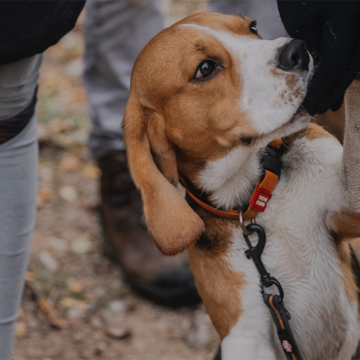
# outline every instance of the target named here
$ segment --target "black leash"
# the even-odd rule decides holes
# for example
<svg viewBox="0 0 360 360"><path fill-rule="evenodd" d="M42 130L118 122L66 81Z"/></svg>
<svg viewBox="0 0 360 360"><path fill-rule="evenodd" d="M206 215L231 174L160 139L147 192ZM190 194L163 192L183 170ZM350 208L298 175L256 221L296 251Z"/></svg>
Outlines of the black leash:
<svg viewBox="0 0 360 360"><path fill-rule="evenodd" d="M278 337L286 357L289 360L303 360L292 332L289 322L291 318L290 314L286 309L283 300L284 296L284 292L280 282L269 274L261 260L261 255L264 249L266 242L266 235L264 229L258 224L253 223L246 226L247 233L256 233L258 237L257 245L253 246L245 232L243 235L249 249L244 252L248 259L252 259L259 273L260 277L261 294L262 294L264 303L268 307L277 330ZM267 146L264 152L262 162L262 168L277 174L280 180L282 166L282 158L284 151L284 146L278 149ZM265 293L264 288L268 288L272 286L276 286L278 290L279 294L274 295Z"/></svg>
<svg viewBox="0 0 360 360"><path fill-rule="evenodd" d="M260 275L260 280L261 292L263 297L263 301L270 311L273 320L276 327L278 336L286 357L289 360L303 360L290 327L289 321L291 317L289 313L286 309L283 300L284 296L284 292L280 282L269 274L261 260L261 255L264 249L266 242L266 235L264 230L259 224L250 224L245 227L251 233L256 233L258 237L258 243L254 246L252 245L247 235L243 234L245 240L249 248L249 249L245 251L245 254L248 259L252 259ZM266 294L263 288L268 288L274 285L277 287L280 295Z"/></svg>
<svg viewBox="0 0 360 360"><path fill-rule="evenodd" d="M354 250L350 243L349 246L351 254L351 264L353 273L355 277L357 287L358 291L358 302L360 305L360 265L354 251ZM357 348L357 349L355 353L352 358L352 360L356 360L360 359L360 341Z"/></svg>
<svg viewBox="0 0 360 360"><path fill-rule="evenodd" d="M354 250L350 243L349 245L351 257L351 263L352 271L354 275L357 287L358 297L358 301L360 305L360 265L357 258Z"/></svg>

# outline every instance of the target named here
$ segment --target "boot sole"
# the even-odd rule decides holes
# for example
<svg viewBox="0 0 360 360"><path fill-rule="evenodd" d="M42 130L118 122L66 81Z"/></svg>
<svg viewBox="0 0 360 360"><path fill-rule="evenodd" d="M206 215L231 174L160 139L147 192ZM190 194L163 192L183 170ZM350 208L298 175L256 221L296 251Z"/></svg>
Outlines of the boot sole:
<svg viewBox="0 0 360 360"><path fill-rule="evenodd" d="M151 283L146 284L142 281L140 281L126 270L114 251L110 244L108 235L107 234L103 214L100 207L99 211L100 221L103 235L102 246L103 254L121 268L125 282L131 286L133 290L143 297L159 305L172 307L193 306L197 305L202 302L198 293L195 285L181 286L174 288L164 288Z"/></svg>

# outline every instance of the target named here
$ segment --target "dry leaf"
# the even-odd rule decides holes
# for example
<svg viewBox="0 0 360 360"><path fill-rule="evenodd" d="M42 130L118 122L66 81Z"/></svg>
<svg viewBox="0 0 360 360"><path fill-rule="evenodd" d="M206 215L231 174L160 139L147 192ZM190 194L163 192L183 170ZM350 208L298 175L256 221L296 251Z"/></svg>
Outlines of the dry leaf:
<svg viewBox="0 0 360 360"><path fill-rule="evenodd" d="M67 326L67 321L58 317L56 311L45 299L41 298L37 300L40 307L40 309L44 312L47 317L47 318L51 325L57 328L63 328Z"/></svg>
<svg viewBox="0 0 360 360"><path fill-rule="evenodd" d="M35 276L33 272L28 272L30 271L26 272L25 277L25 281L29 281L27 282L33 281L35 280Z"/></svg>
<svg viewBox="0 0 360 360"><path fill-rule="evenodd" d="M65 240L59 239L55 237L52 236L46 239L47 243L51 249L52 250L56 253L62 254L68 251L69 246Z"/></svg>
<svg viewBox="0 0 360 360"><path fill-rule="evenodd" d="M67 325L67 320L59 318L57 314L55 309L49 304L45 298L43 298L41 288L34 279L34 274L27 272L25 277L26 283L32 291L37 298L37 302L41 310L45 315L47 319L52 326L56 328L65 328Z"/></svg>
<svg viewBox="0 0 360 360"><path fill-rule="evenodd" d="M84 88L85 87L74 87L76 88L72 89L71 94L72 100L78 102L86 101L86 92Z"/></svg>
<svg viewBox="0 0 360 360"><path fill-rule="evenodd" d="M81 319L85 317L85 313L84 311L72 308L68 308L66 312L66 316L67 318L72 320L75 319Z"/></svg>
<svg viewBox="0 0 360 360"><path fill-rule="evenodd" d="M59 264L57 260L53 258L53 256L48 252L43 250L39 252L38 257L39 260L44 267L51 273L55 273L59 268Z"/></svg>
<svg viewBox="0 0 360 360"><path fill-rule="evenodd" d="M39 164L39 180L42 182L47 183L51 183L53 179L53 170L49 167L43 164Z"/></svg>
<svg viewBox="0 0 360 360"><path fill-rule="evenodd" d="M84 292L85 287L83 283L79 281L72 281L67 284L67 286L68 290L72 293L76 294L80 294L80 293Z"/></svg>
<svg viewBox="0 0 360 360"><path fill-rule="evenodd" d="M77 253L75 254L82 255L88 253L93 250L93 245L91 241L85 237L80 237L82 238L75 239L71 244L71 248L72 252Z"/></svg>
<svg viewBox="0 0 360 360"><path fill-rule="evenodd" d="M112 327L108 327L106 328L105 329L105 333L111 337L115 338L116 339L123 339L127 338L131 336L131 332L129 329L123 328Z"/></svg>
<svg viewBox="0 0 360 360"><path fill-rule="evenodd" d="M92 165L88 165L84 167L83 171L83 175L86 177L95 179L99 179L101 176L101 170L97 167Z"/></svg>
<svg viewBox="0 0 360 360"><path fill-rule="evenodd" d="M41 188L43 189L39 189L37 197L37 206L40 207L44 204L44 202L51 199L53 195L53 194L52 190L49 188Z"/></svg>
<svg viewBox="0 0 360 360"><path fill-rule="evenodd" d="M18 337L22 337L26 334L27 328L25 323L21 321L17 321L15 325L15 336Z"/></svg>
<svg viewBox="0 0 360 360"><path fill-rule="evenodd" d="M77 190L72 186L64 186L59 189L59 194L61 198L69 202L74 202L77 200L78 196Z"/></svg>
<svg viewBox="0 0 360 360"><path fill-rule="evenodd" d="M63 308L71 308L76 309L82 311L86 311L88 308L88 304L83 301L75 299L71 297L65 297L61 299L60 304Z"/></svg>
<svg viewBox="0 0 360 360"><path fill-rule="evenodd" d="M52 134L53 135L57 133L72 131L76 129L77 127L72 120L72 119L69 118L65 119L55 118L57 119L54 119L50 122L48 127Z"/></svg>
<svg viewBox="0 0 360 360"><path fill-rule="evenodd" d="M39 123L37 129L39 142L42 143L48 141L50 137L50 133L48 128L44 125Z"/></svg>
<svg viewBox="0 0 360 360"><path fill-rule="evenodd" d="M110 301L108 305L109 310L114 313L125 313L127 309L127 305L125 301L121 300L112 300L114 301Z"/></svg>
<svg viewBox="0 0 360 360"><path fill-rule="evenodd" d="M79 171L78 170L80 166L80 159L77 157L73 155L65 155L62 159L59 165L62 170L70 172L77 171Z"/></svg>

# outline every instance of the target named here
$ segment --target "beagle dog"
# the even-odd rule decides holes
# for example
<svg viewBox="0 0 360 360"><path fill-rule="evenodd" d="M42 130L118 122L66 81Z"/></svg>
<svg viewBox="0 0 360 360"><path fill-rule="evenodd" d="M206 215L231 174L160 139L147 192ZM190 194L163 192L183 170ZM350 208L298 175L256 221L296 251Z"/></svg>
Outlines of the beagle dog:
<svg viewBox="0 0 360 360"><path fill-rule="evenodd" d="M220 217L194 203L190 205L176 189L179 182L191 186L206 197L213 208L227 210L244 208L261 175L261 159L265 146L276 138L281 138L285 148L281 177L264 212L259 212L256 221L266 231L267 243L261 258L269 272L280 281L285 293L285 304L292 317L290 322L294 336L304 359L350 359L355 352L360 336L357 286L351 266L351 255L347 240L360 237L360 87L356 83L348 90L346 100L347 117L344 149L325 129L309 123L310 117L301 106L313 71L313 62L304 42L287 38L265 41L258 35L255 22L245 17L212 13L199 13L186 18L159 33L141 52L133 68L130 94L123 125L130 170L134 180L142 195L146 224L157 246L166 255L174 255L189 248L190 262L198 290L208 313L222 341L222 358L226 360L285 359L284 354L268 309L264 304L260 293L259 274L253 262L248 260L244 254L247 247L239 220Z"/></svg>

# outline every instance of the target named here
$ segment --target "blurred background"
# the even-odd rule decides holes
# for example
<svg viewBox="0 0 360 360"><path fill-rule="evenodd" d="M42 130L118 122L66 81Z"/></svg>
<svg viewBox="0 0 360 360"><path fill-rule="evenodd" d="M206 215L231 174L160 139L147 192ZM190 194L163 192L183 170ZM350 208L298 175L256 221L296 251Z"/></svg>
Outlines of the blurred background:
<svg viewBox="0 0 360 360"><path fill-rule="evenodd" d="M202 305L192 308L174 310L158 307L134 294L128 286L122 282L119 268L102 255L101 244L101 231L98 219L98 180L101 174L89 156L86 145L90 124L87 114L86 96L82 81L84 47L83 27L86 14L84 11L78 21L76 28L46 52L40 78L37 111L40 153L37 223L33 239L31 258L18 322L12 360L32 360L93 359L156 360L212 359L220 342ZM162 0L166 27L192 13L206 10L206 0Z"/></svg>

